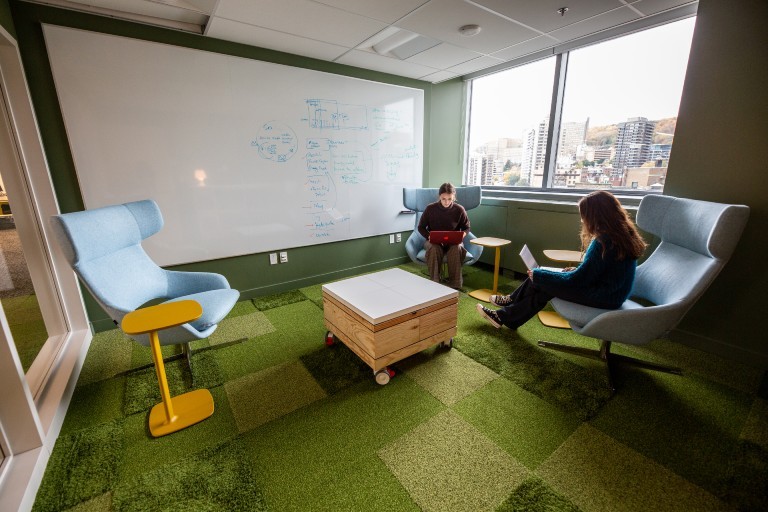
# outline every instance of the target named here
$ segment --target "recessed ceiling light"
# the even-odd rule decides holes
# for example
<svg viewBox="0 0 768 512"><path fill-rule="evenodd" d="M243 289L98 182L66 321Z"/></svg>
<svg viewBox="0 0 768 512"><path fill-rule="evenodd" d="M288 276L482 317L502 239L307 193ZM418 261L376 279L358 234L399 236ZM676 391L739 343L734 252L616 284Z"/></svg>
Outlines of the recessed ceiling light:
<svg viewBox="0 0 768 512"><path fill-rule="evenodd" d="M459 33L463 36L469 37L478 34L481 30L481 26L474 24L470 24L459 27Z"/></svg>

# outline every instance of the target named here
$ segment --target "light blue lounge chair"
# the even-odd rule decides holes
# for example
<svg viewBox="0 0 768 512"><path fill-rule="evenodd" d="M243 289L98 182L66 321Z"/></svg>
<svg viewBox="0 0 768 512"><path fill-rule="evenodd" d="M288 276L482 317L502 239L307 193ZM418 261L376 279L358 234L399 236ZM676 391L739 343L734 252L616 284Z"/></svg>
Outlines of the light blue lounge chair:
<svg viewBox="0 0 768 512"><path fill-rule="evenodd" d="M660 242L657 248L638 268L631 297L618 310L607 310L589 307L555 298L551 302L556 311L566 319L574 331L582 335L602 340L598 350L569 346L539 340L540 346L606 361L610 388L615 391L612 362L619 361L649 369L680 374L680 369L611 353L611 342L635 345L646 344L662 336L675 327L714 280L731 256L740 238L749 216L749 207L742 205L731 205L659 195L647 195L642 200L636 216L637 225L643 230L658 237Z"/></svg>
<svg viewBox="0 0 768 512"><path fill-rule="evenodd" d="M415 212L414 230L406 242L406 251L411 260L418 264L426 265L426 251L423 246L426 240L417 230L421 216L427 205L439 199L439 188L403 188L403 203L406 208ZM468 212L481 204L481 186L476 186L456 187L456 202L465 208ZM471 265L478 261L483 251L483 246L470 243L476 236L470 232L464 239L463 244L468 252L462 265Z"/></svg>
<svg viewBox="0 0 768 512"><path fill-rule="evenodd" d="M118 327L125 315L152 301L156 303L186 300L194 300L202 306L203 315L195 321L161 331L159 335L161 345L181 344L189 362L190 356L188 342L209 337L239 299L239 291L231 289L225 276L213 273L172 271L163 269L153 262L141 246L142 240L158 232L163 226L163 219L157 204L152 199L123 204L52 216L51 222L58 240L70 264L85 287ZM149 336L145 334L130 337L141 344L149 347Z"/></svg>

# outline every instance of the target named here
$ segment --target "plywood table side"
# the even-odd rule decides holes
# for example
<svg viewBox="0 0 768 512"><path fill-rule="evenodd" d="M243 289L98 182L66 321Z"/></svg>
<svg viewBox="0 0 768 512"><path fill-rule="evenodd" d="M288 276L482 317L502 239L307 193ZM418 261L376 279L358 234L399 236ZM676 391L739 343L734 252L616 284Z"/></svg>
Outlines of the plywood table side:
<svg viewBox="0 0 768 512"><path fill-rule="evenodd" d="M380 384L378 375L383 370L389 372L388 366L436 344L450 344L457 331L458 303L458 293L445 287L450 292L444 296L437 295L421 304L412 305L403 311L387 311L379 317L385 320L368 318L342 296L324 289L322 293L325 325L330 334L341 341L372 369ZM435 287L434 283L418 276L413 276L414 281L407 284L417 286L423 281L424 286Z"/></svg>

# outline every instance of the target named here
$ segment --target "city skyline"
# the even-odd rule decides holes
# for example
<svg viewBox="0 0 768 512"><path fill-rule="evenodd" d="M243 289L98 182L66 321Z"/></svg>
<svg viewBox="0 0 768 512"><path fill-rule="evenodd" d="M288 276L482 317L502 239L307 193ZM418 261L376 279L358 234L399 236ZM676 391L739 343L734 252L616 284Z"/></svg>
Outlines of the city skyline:
<svg viewBox="0 0 768 512"><path fill-rule="evenodd" d="M562 119L563 122L585 122L588 117L590 126L601 126L617 124L633 117L645 117L650 120L677 117L695 18L684 20L570 52ZM522 139L523 133L549 115L555 59L549 58L489 76L477 79L473 82L472 105L470 116L470 150L490 141L503 138Z"/></svg>

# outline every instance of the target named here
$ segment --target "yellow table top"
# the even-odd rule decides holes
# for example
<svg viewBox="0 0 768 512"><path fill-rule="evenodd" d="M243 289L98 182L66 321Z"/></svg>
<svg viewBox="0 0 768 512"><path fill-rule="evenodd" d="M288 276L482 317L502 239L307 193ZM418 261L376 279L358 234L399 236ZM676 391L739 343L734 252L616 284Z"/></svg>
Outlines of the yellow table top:
<svg viewBox="0 0 768 512"><path fill-rule="evenodd" d="M512 242L509 240L491 237L479 237L469 241L474 244L479 245L486 247L498 247L509 244Z"/></svg>
<svg viewBox="0 0 768 512"><path fill-rule="evenodd" d="M543 251L544 255L550 259L555 261L568 262L581 262L583 255L580 251L566 250L556 250L548 249Z"/></svg>
<svg viewBox="0 0 768 512"><path fill-rule="evenodd" d="M136 310L126 315L122 321L122 330L129 335L142 334L180 325L198 319L203 313L202 306L193 300L174 301Z"/></svg>

